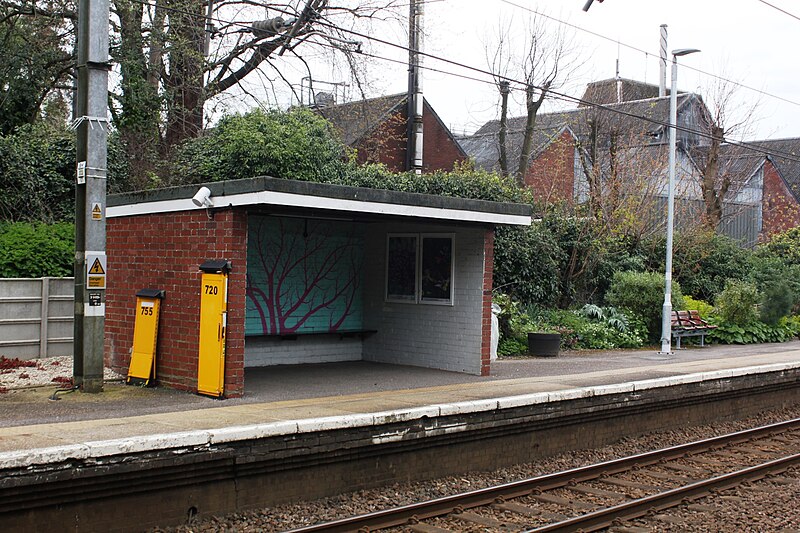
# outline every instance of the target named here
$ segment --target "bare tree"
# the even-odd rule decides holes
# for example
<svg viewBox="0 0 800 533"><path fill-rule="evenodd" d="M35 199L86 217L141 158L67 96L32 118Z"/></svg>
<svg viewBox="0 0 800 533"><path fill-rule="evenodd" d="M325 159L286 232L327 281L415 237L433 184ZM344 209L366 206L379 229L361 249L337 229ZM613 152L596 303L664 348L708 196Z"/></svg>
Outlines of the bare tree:
<svg viewBox="0 0 800 533"><path fill-rule="evenodd" d="M517 180L522 183L529 164L533 148L533 140L537 114L550 92L559 89L582 64L579 60L577 47L573 44L573 35L561 25L546 24L544 18L535 15L525 22L522 41L513 38L511 23L500 24L492 41L486 45L487 62L494 76L502 98L499 138L501 172L506 175L512 174L507 157L508 150L507 141L508 108L507 99L509 88L508 81L520 81L523 85L525 114L526 118L520 154L513 173Z"/></svg>
<svg viewBox="0 0 800 533"><path fill-rule="evenodd" d="M700 125L705 137L701 144L690 151L700 173L700 185L704 206L704 223L711 229L717 229L724 216L723 208L726 202L734 199L746 185L746 181L750 176L751 166L742 163L747 158L757 154L736 144L727 143L727 139L741 139L752 135L756 121L756 112L760 103L757 99L742 105L737 85L723 77L717 77L705 92L707 96L707 113L700 118Z"/></svg>
<svg viewBox="0 0 800 533"><path fill-rule="evenodd" d="M583 193L577 200L585 204L590 217L598 222L597 228L607 234L623 235L637 240L656 226L659 199L663 182L663 175L667 162L667 147L662 143L656 142L652 135L652 125L646 121L620 115L613 110L605 107L587 106L580 111L576 126L579 132L575 142L580 164Z"/></svg>
<svg viewBox="0 0 800 533"><path fill-rule="evenodd" d="M366 25L372 20L395 13L393 6L401 0L310 0L262 3L251 0L112 0L110 25L112 62L118 70L119 85L111 90L111 110L113 120L131 163L131 173L140 177L134 185L143 186L178 144L201 133L205 124L204 106L208 101L240 86L246 78L260 76L272 83L292 84L285 69L290 59L308 68L303 55L310 50L336 53L350 68L357 69L359 45L346 30ZM73 0L0 0L0 25L15 17L46 17L71 22L76 17ZM59 46L69 56L74 51L71 33Z"/></svg>

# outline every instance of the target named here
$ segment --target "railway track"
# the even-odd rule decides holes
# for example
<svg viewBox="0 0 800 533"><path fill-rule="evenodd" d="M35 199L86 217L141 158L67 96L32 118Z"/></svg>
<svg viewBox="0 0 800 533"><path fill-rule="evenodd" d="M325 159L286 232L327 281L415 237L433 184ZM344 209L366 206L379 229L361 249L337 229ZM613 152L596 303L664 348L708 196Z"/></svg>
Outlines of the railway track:
<svg viewBox="0 0 800 533"><path fill-rule="evenodd" d="M680 505L747 482L778 475L800 463L800 418L601 463L446 497L291 530L291 533L369 532L390 529L427 533L441 533L467 531L522 531L543 532L596 531Z"/></svg>

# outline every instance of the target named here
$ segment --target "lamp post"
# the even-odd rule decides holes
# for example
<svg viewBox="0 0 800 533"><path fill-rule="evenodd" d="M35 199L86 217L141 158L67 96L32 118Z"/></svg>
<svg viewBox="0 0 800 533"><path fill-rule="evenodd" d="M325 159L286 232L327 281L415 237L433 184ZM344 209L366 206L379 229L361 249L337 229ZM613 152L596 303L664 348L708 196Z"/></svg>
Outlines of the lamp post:
<svg viewBox="0 0 800 533"><path fill-rule="evenodd" d="M665 291L662 316L661 354L671 354L671 318L672 306L671 302L672 290L672 257L674 222L674 195L676 170L677 118L677 57L699 52L699 49L678 49L672 51L671 88L670 96L669 139L668 164L668 209L666 233Z"/></svg>

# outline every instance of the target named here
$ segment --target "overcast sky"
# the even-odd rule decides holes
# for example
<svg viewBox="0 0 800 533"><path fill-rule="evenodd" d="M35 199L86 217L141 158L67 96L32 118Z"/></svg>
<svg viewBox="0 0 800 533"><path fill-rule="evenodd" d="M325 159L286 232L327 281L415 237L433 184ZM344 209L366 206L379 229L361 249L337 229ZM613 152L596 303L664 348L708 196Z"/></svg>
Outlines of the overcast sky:
<svg viewBox="0 0 800 533"><path fill-rule="evenodd" d="M485 43L496 30L499 19L511 21L512 32L522 32L524 22L535 10L588 31L573 28L574 41L585 63L563 88L563 92L580 97L587 81L614 78L618 59L620 77L658 84L659 25L667 23L669 35L668 49L699 48L703 52L679 59L678 87L684 91L708 92L714 77L696 71L723 76L747 86L737 90L737 109L759 100L757 128L747 138L800 137L800 96L796 52L800 34L800 21L758 0L605 0L602 4L596 1L587 13L582 11L585 0L429 0L425 5L425 52L482 69L487 69ZM497 117L497 94L493 85L426 70L423 83L425 96L443 119L457 133L472 132L484 122ZM401 92L406 89L407 75L404 66L375 60L370 62L368 75L373 81L370 88L371 96ZM400 22L380 28L380 37L406 46L406 29ZM372 43L365 48L378 55L404 60L405 52ZM481 74L425 59L427 66L485 79ZM800 17L800 3L789 0L769 0L770 3ZM331 79L339 75L336 71L322 68L320 77ZM547 20L549 27L560 27L559 21ZM552 109L575 104L553 103ZM522 113L518 103L516 114Z"/></svg>

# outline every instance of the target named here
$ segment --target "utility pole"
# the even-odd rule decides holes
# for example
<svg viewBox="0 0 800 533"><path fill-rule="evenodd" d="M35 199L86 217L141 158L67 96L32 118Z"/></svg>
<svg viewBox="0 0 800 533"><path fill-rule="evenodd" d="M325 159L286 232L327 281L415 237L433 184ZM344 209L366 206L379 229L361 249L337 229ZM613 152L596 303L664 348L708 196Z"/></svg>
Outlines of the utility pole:
<svg viewBox="0 0 800 533"><path fill-rule="evenodd" d="M409 52L408 105L407 118L408 122L407 133L407 146L406 169L421 175L423 164L423 104L420 51L422 42L422 23L423 9L420 0L410 0L409 9Z"/></svg>
<svg viewBox="0 0 800 533"><path fill-rule="evenodd" d="M77 62L78 86L75 125L77 132L76 212L75 267L75 293L73 375L74 385L84 392L97 393L103 390L105 296L107 267L106 260L106 228L105 224L107 163L107 91L109 60L108 54L109 40L109 0L79 0L78 11Z"/></svg>

